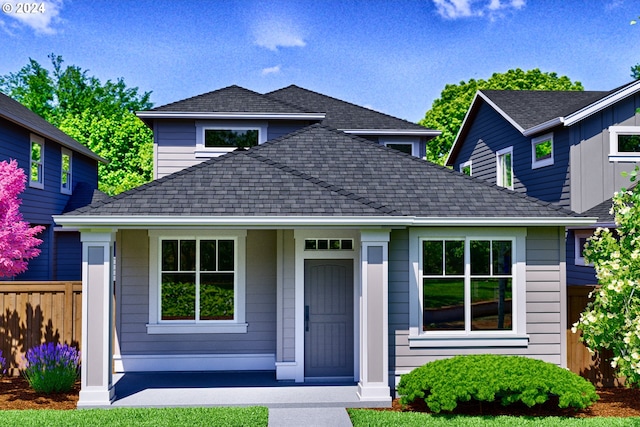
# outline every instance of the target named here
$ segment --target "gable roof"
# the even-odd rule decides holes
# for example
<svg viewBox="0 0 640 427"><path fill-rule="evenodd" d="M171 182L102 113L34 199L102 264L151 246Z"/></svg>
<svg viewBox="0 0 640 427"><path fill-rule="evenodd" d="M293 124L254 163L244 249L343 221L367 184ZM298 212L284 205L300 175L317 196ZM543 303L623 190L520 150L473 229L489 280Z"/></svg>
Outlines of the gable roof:
<svg viewBox="0 0 640 427"><path fill-rule="evenodd" d="M442 132L429 129L414 123L292 85L282 89L262 94L234 85L231 86L137 113L138 117L146 121L158 118L232 119L285 119L319 121L327 125L346 131L357 130L357 134L403 134L435 137Z"/></svg>
<svg viewBox="0 0 640 427"><path fill-rule="evenodd" d="M10 97L0 92L0 116L32 132L55 142L75 152L80 153L97 161L106 163L107 161L41 117Z"/></svg>
<svg viewBox="0 0 640 427"><path fill-rule="evenodd" d="M302 109L325 112L326 116L321 124L345 131L380 130L380 129L414 131L433 136L439 135L441 131L430 130L420 125L341 100L294 85L291 85L278 90L266 93L268 97L299 106Z"/></svg>
<svg viewBox="0 0 640 427"><path fill-rule="evenodd" d="M248 150L238 150L191 167L127 192L55 218L58 223L64 225L184 225L192 224L227 225L287 224L292 225L362 224L379 225L492 225L591 224L591 220L559 207L493 185L320 124L316 124Z"/></svg>
<svg viewBox="0 0 640 427"><path fill-rule="evenodd" d="M477 92L465 117L451 149L445 164L451 166L458 153L478 110L483 103L487 104L515 128L525 136L533 136L547 131L556 126L570 126L619 101L640 91L640 80L636 80L611 91L580 91L482 90Z"/></svg>

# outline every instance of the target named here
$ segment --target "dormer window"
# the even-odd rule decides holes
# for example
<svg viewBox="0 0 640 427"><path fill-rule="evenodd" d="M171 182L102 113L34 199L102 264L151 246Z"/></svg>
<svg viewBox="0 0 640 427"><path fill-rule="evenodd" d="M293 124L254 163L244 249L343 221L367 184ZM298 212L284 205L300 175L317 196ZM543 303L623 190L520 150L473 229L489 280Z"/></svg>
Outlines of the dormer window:
<svg viewBox="0 0 640 427"><path fill-rule="evenodd" d="M30 159L29 186L35 188L44 189L44 148L45 146L43 138L36 135L31 134L30 139Z"/></svg>
<svg viewBox="0 0 640 427"><path fill-rule="evenodd" d="M554 161L553 132L532 139L531 143L532 153L532 169L553 165Z"/></svg>
<svg viewBox="0 0 640 427"><path fill-rule="evenodd" d="M610 144L609 161L628 162L635 162L640 161L640 126L609 126L609 140Z"/></svg>
<svg viewBox="0 0 640 427"><path fill-rule="evenodd" d="M195 154L196 158L216 157L232 151L238 148L250 148L265 142L267 139L267 130L268 126L267 122L257 121L224 121L202 120L196 122L196 145Z"/></svg>

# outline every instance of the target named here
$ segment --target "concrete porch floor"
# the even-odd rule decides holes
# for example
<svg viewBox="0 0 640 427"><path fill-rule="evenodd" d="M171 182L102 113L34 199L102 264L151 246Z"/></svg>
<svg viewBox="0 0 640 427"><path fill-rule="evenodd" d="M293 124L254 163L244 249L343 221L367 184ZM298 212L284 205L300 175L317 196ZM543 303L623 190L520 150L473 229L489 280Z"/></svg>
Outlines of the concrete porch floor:
<svg viewBox="0 0 640 427"><path fill-rule="evenodd" d="M390 407L390 401L371 401L361 402L357 395L357 386L352 382L328 382L298 383L286 381L276 381L274 371L257 371L255 372L176 372L130 373L114 375L116 397L111 407L164 407L187 406L266 406L270 408L345 408Z"/></svg>

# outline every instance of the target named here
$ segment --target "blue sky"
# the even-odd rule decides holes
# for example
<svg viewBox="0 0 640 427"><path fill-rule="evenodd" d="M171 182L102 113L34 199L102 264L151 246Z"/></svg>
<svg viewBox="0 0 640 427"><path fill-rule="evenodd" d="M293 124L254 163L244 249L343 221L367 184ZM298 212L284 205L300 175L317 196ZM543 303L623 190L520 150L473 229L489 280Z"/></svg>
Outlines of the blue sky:
<svg viewBox="0 0 640 427"><path fill-rule="evenodd" d="M66 64L79 66L104 81L123 77L127 84L152 93L152 102L160 105L234 84L262 93L294 84L412 121L420 120L447 83L489 78L492 73L517 68L525 70L538 68L582 82L586 90L608 90L630 81L630 67L640 61L640 25L629 24L640 15L639 2L631 0L385 0L294 0L282 1L222 0L178 1L152 0L40 0L34 13L18 13L21 1L0 0L0 76L18 70L32 58L48 67L50 52L62 56Z"/></svg>

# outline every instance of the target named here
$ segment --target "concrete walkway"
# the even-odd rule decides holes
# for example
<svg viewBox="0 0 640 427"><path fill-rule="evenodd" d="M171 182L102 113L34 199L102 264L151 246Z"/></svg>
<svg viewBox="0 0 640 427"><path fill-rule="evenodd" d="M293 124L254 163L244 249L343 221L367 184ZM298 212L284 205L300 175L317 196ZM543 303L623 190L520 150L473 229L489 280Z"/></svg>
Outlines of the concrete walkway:
<svg viewBox="0 0 640 427"><path fill-rule="evenodd" d="M128 373L114 377L116 398L111 407L238 406L265 406L269 408L269 427L310 427L317 426L348 427L352 425L345 408L372 407L389 407L391 401L361 402L357 395L357 386L353 383L307 383L303 384L276 381L274 372L244 372L240 373L226 372L200 372L178 373L169 372L165 373Z"/></svg>

